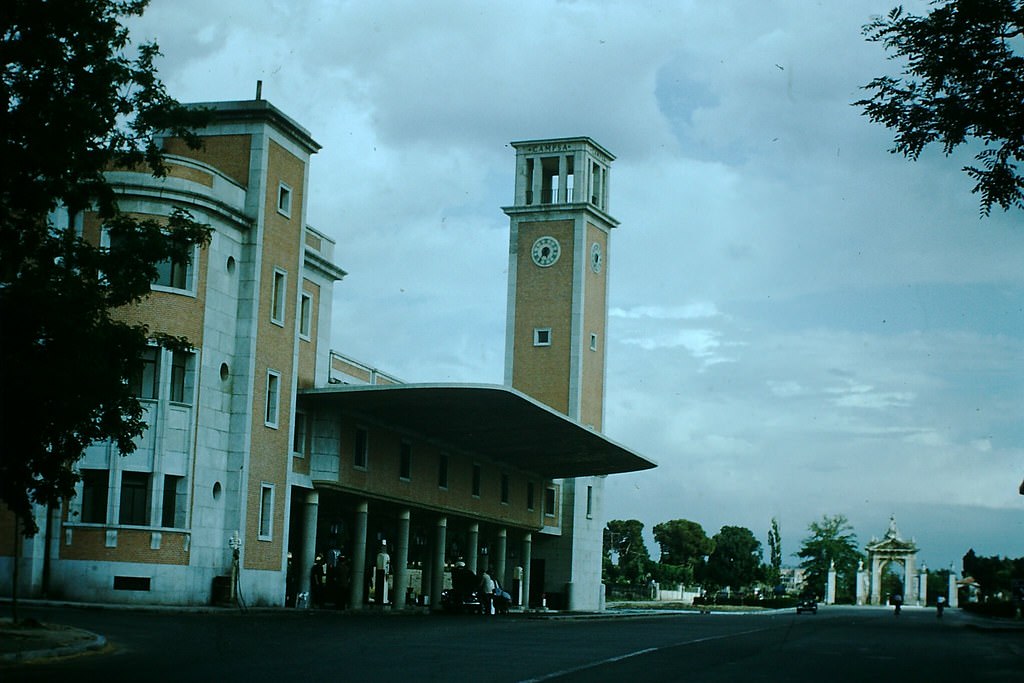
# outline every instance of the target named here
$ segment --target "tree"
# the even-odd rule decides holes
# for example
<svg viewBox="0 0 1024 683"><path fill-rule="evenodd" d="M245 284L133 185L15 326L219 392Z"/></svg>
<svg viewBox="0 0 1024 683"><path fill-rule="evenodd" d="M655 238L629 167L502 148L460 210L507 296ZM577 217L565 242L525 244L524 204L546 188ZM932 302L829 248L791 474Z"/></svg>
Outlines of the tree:
<svg viewBox="0 0 1024 683"><path fill-rule="evenodd" d="M741 590L763 578L762 567L762 546L751 530L744 527L724 526L713 538L714 548L708 558L704 574L705 587L721 588L727 586L735 590Z"/></svg>
<svg viewBox="0 0 1024 683"><path fill-rule="evenodd" d="M980 593L987 599L1001 597L1009 600L1014 579L1024 579L1024 558L1016 559L998 556L977 556L972 547L963 557L962 562L963 574L974 578L977 582Z"/></svg>
<svg viewBox="0 0 1024 683"><path fill-rule="evenodd" d="M158 47L147 42L133 51L122 19L143 13L147 0L69 0L59 3L34 0L6 1L0 22L4 69L0 89L5 106L0 123L0 310L0 384L8 393L0 424L0 498L13 511L25 536L37 533L32 504L52 506L73 495L77 476L73 466L90 443L111 438L123 454L131 453L145 428L144 414L129 381L141 368L141 355L152 335L145 326L120 321L115 311L145 298L162 262L187 262L195 246L208 240L208 229L180 210L166 220L144 219L119 212L115 191L104 174L110 168L145 168L160 176L165 172L155 135L163 132L183 138L195 148L200 140L192 131L203 123L206 113L187 109L169 97L154 70ZM106 229L115 248L104 248L81 229L84 215L93 215ZM173 347L187 346L187 340L165 337L161 341Z"/></svg>
<svg viewBox="0 0 1024 683"><path fill-rule="evenodd" d="M806 590L819 596L823 595L830 566L834 561L837 572L837 599L844 601L853 600L856 594L856 575L858 564L863 558L859 550L853 529L844 515L839 514L834 516L824 515L820 522L812 522L809 526L810 536L803 539L801 548L797 555L802 559L800 566L804 569Z"/></svg>
<svg viewBox="0 0 1024 683"><path fill-rule="evenodd" d="M653 529L654 538L659 545L661 553L660 562L666 575L674 577L681 583L693 583L706 558L712 552L713 544L700 524L689 520L677 519L655 525ZM676 566L675 570L667 569Z"/></svg>
<svg viewBox="0 0 1024 683"><path fill-rule="evenodd" d="M927 588L927 597L929 604L934 604L940 595L949 599L949 581L950 569L940 569L938 570L928 570L926 582Z"/></svg>
<svg viewBox="0 0 1024 683"><path fill-rule="evenodd" d="M642 535L644 524L636 520L610 520L604 529L603 556L604 581L608 584L619 584L636 585L645 581L649 572L650 558Z"/></svg>
<svg viewBox="0 0 1024 683"><path fill-rule="evenodd" d="M779 585L781 574L781 539L778 520L774 516L771 520L768 540L770 560L766 568L765 577L766 583L773 589Z"/></svg>
<svg viewBox="0 0 1024 683"><path fill-rule="evenodd" d="M881 76L864 86L874 94L855 103L870 120L895 130L893 151L916 161L925 146L938 141L948 157L959 145L978 140L984 147L975 157L979 165L962 168L976 182L972 192L981 194L981 215L989 215L992 206L1024 208L1024 179L1017 165L1024 161L1024 58L1021 39L1024 35L1024 0L935 0L933 9L924 17L906 14L900 6L862 27L868 41L882 43L892 59L904 62L901 77Z"/></svg>

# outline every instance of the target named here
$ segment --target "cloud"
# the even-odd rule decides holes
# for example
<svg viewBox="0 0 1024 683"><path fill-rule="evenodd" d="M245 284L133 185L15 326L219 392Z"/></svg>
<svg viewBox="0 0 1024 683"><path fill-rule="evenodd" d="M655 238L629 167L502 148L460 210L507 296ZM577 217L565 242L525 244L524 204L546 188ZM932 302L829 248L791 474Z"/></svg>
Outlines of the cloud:
<svg viewBox="0 0 1024 683"><path fill-rule="evenodd" d="M1010 522L1024 461L1020 408L1024 383L1024 238L1018 212L978 220L977 200L960 168L973 153L927 151L916 164L888 153L892 134L867 122L851 104L871 78L894 69L878 45L864 42L859 27L891 6L868 0L834 3L779 2L647 3L610 0L505 3L392 1L372 3L155 0L136 26L164 49L160 67L172 95L186 101L251 98L261 78L264 96L309 130L325 147L311 162L308 221L337 240L337 259L350 275L336 287L332 345L410 381L502 381L509 223L500 208L511 203L515 168L511 140L588 134L614 153L609 212L621 221L608 246L609 304L605 432L660 464L653 472L608 478L607 513L652 524L679 516L699 521L712 532L724 524L743 524L762 535L772 514L782 521L787 554L796 549L803 528L823 514L848 513L862 538L883 533L890 513L950 562L981 538L989 552L1024 554L1020 522ZM907 11L927 11L927 0L911 0ZM990 510L995 532L977 523Z"/></svg>

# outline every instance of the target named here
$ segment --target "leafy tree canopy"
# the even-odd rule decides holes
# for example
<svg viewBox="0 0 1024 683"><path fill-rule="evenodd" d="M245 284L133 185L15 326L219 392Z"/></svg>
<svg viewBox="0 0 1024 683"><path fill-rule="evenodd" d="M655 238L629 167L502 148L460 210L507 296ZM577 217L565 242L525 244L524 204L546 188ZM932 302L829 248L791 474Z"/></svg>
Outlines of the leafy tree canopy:
<svg viewBox="0 0 1024 683"><path fill-rule="evenodd" d="M155 134L166 132L199 144L191 129L204 123L205 113L184 108L168 96L154 69L158 46L144 43L133 50L122 19L143 13L147 0L69 0L63 1L7 0L0 15L0 47L4 64L0 82L0 205L0 272L0 384L8 393L0 423L0 497L19 518L27 536L36 533L32 503L49 504L72 495L77 476L73 466L89 443L112 438L122 453L129 453L145 427L141 407L127 381L140 368L139 357L152 335L146 327L114 320L110 311L146 297L160 262L188 260L195 245L208 240L208 229L180 210L167 219L145 219L121 213L104 172L114 167L145 168L158 175L165 173ZM81 225L86 212L93 212L121 247L112 251L86 239ZM180 347L186 340L166 338L167 343Z"/></svg>
<svg viewBox="0 0 1024 683"><path fill-rule="evenodd" d="M1024 557L1014 559L1000 556L978 556L972 548L963 557L962 566L964 575L972 577L976 580L980 591L984 596L991 597L1001 593L1008 597L1014 580L1024 581Z"/></svg>
<svg viewBox="0 0 1024 683"><path fill-rule="evenodd" d="M976 182L972 192L981 194L981 214L988 216L994 203L1005 210L1024 207L1024 177L1018 167L1024 156L1024 0L935 0L932 11L923 17L905 13L900 6L863 27L867 40L882 43L891 58L904 65L900 77L878 76L864 87L874 94L855 103L870 120L895 130L893 151L916 161L925 146L937 141L946 155L967 141L979 141L984 147L975 157L979 164L962 169Z"/></svg>
<svg viewBox="0 0 1024 683"><path fill-rule="evenodd" d="M655 525L653 529L654 538L660 547L661 555L661 562L666 564L693 567L701 563L706 556L710 554L714 545L699 523L684 519L677 519Z"/></svg>
<svg viewBox="0 0 1024 683"><path fill-rule="evenodd" d="M603 563L605 582L612 584L617 583L635 585L645 581L651 569L649 554L642 535L644 524L636 520L612 520L607 523L604 533L604 558Z"/></svg>
<svg viewBox="0 0 1024 683"><path fill-rule="evenodd" d="M805 587L820 597L824 594L829 567L834 561L837 572L837 598L847 599L855 598L857 565L864 557L859 551L856 536L846 517L840 514L834 516L824 515L820 521L811 523L808 528L811 534L803 540L801 548L796 555L802 559L800 566L805 570Z"/></svg>
<svg viewBox="0 0 1024 683"><path fill-rule="evenodd" d="M767 566L765 579L767 584L773 588L779 585L781 574L781 538L778 520L774 516L771 520L768 538L769 552L770 558Z"/></svg>
<svg viewBox="0 0 1024 683"><path fill-rule="evenodd" d="M713 539L714 547L708 559L704 574L706 586L717 587L728 586L733 589L743 589L762 579L762 548L752 531L744 527L730 526L723 526Z"/></svg>

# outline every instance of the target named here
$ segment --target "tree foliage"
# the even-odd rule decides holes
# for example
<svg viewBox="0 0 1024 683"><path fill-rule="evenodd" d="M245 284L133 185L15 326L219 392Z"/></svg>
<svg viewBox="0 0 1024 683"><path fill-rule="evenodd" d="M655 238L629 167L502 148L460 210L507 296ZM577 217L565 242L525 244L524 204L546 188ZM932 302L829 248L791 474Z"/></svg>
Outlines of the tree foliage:
<svg viewBox="0 0 1024 683"><path fill-rule="evenodd" d="M837 572L837 600L844 601L856 598L856 577L857 567L863 556L858 549L856 537L850 524L844 515L839 514L834 516L824 515L820 521L811 523L808 528L811 534L803 540L801 548L796 555L802 559L800 566L804 569L806 590L820 596L824 595L829 567L834 561Z"/></svg>
<svg viewBox="0 0 1024 683"><path fill-rule="evenodd" d="M780 582L781 572L781 560L782 556L781 547L781 538L778 520L773 517L770 523L770 527L768 536L769 554L769 562L766 567L765 574L765 580L768 586L774 588L778 586Z"/></svg>
<svg viewBox="0 0 1024 683"><path fill-rule="evenodd" d="M646 581L649 577L651 561L642 535L644 524L636 520L610 520L604 529L603 556L604 582L610 584L618 584L637 585Z"/></svg>
<svg viewBox="0 0 1024 683"><path fill-rule="evenodd" d="M1018 167L1024 157L1024 0L936 0L927 16L915 16L898 7L864 26L863 32L869 41L882 43L890 58L904 64L900 77L878 76L864 87L874 94L855 103L870 120L895 130L893 151L916 161L925 146L938 142L947 156L958 146L975 140L984 146L975 158L979 165L962 169L976 182L972 191L981 195L981 214L988 216L994 203L1007 210L1013 207L1024 208L1024 177Z"/></svg>
<svg viewBox="0 0 1024 683"><path fill-rule="evenodd" d="M762 566L763 562L761 544L749 528L735 526L723 526L712 539L714 547L708 558L704 573L705 587L721 588L727 586L734 590L743 590L763 578Z"/></svg>
<svg viewBox="0 0 1024 683"><path fill-rule="evenodd" d="M1014 559L1000 556L978 556L972 548L962 557L962 565L963 575L973 577L976 581L982 595L990 598L1001 594L1005 599L1009 599L1014 580L1024 581L1024 557Z"/></svg>
<svg viewBox="0 0 1024 683"><path fill-rule="evenodd" d="M655 525L653 529L654 537L660 548L660 563L666 578L673 578L680 583L691 584L698 578L703 567L705 559L711 552L714 546L700 524L686 519L675 519Z"/></svg>
<svg viewBox="0 0 1024 683"><path fill-rule="evenodd" d="M661 555L661 561L668 564L681 565L691 564L697 560L701 560L711 552L713 544L699 523L684 519L677 519L655 525L653 529L654 538L660 547Z"/></svg>
<svg viewBox="0 0 1024 683"><path fill-rule="evenodd" d="M145 427L143 412L127 381L140 367L139 358L151 335L147 327L121 322L110 315L113 309L137 302L148 294L160 261L189 259L195 244L208 240L208 229L180 210L166 220L143 219L121 213L104 172L114 167L145 168L158 175L165 173L155 135L164 131L198 145L193 128L202 124L205 114L182 107L167 94L155 71L158 46L148 43L133 49L123 19L143 13L147 0L67 0L63 2L8 0L0 14L0 50L4 54L0 94L5 106L0 114L0 269L0 384L8 394L0 424L0 497L19 518L27 536L36 532L32 503L48 504L71 495L77 478L73 466L89 443L111 438L122 453L129 453ZM81 226L84 213L93 212L121 247L112 251L86 239ZM185 340L167 339L168 344L183 345Z"/></svg>

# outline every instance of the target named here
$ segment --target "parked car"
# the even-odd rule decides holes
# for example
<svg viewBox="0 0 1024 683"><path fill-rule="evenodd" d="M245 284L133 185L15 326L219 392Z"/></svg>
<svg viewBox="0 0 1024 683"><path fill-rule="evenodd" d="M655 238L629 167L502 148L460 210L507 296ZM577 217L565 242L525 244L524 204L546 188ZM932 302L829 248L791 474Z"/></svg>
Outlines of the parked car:
<svg viewBox="0 0 1024 683"><path fill-rule="evenodd" d="M456 614L480 614L482 610L482 606L479 593L475 590L468 593L460 594L453 590L449 589L442 592L441 602L443 611Z"/></svg>
<svg viewBox="0 0 1024 683"><path fill-rule="evenodd" d="M817 600L812 596L807 596L800 598L796 608L797 615L805 612L809 612L815 614L817 613Z"/></svg>

